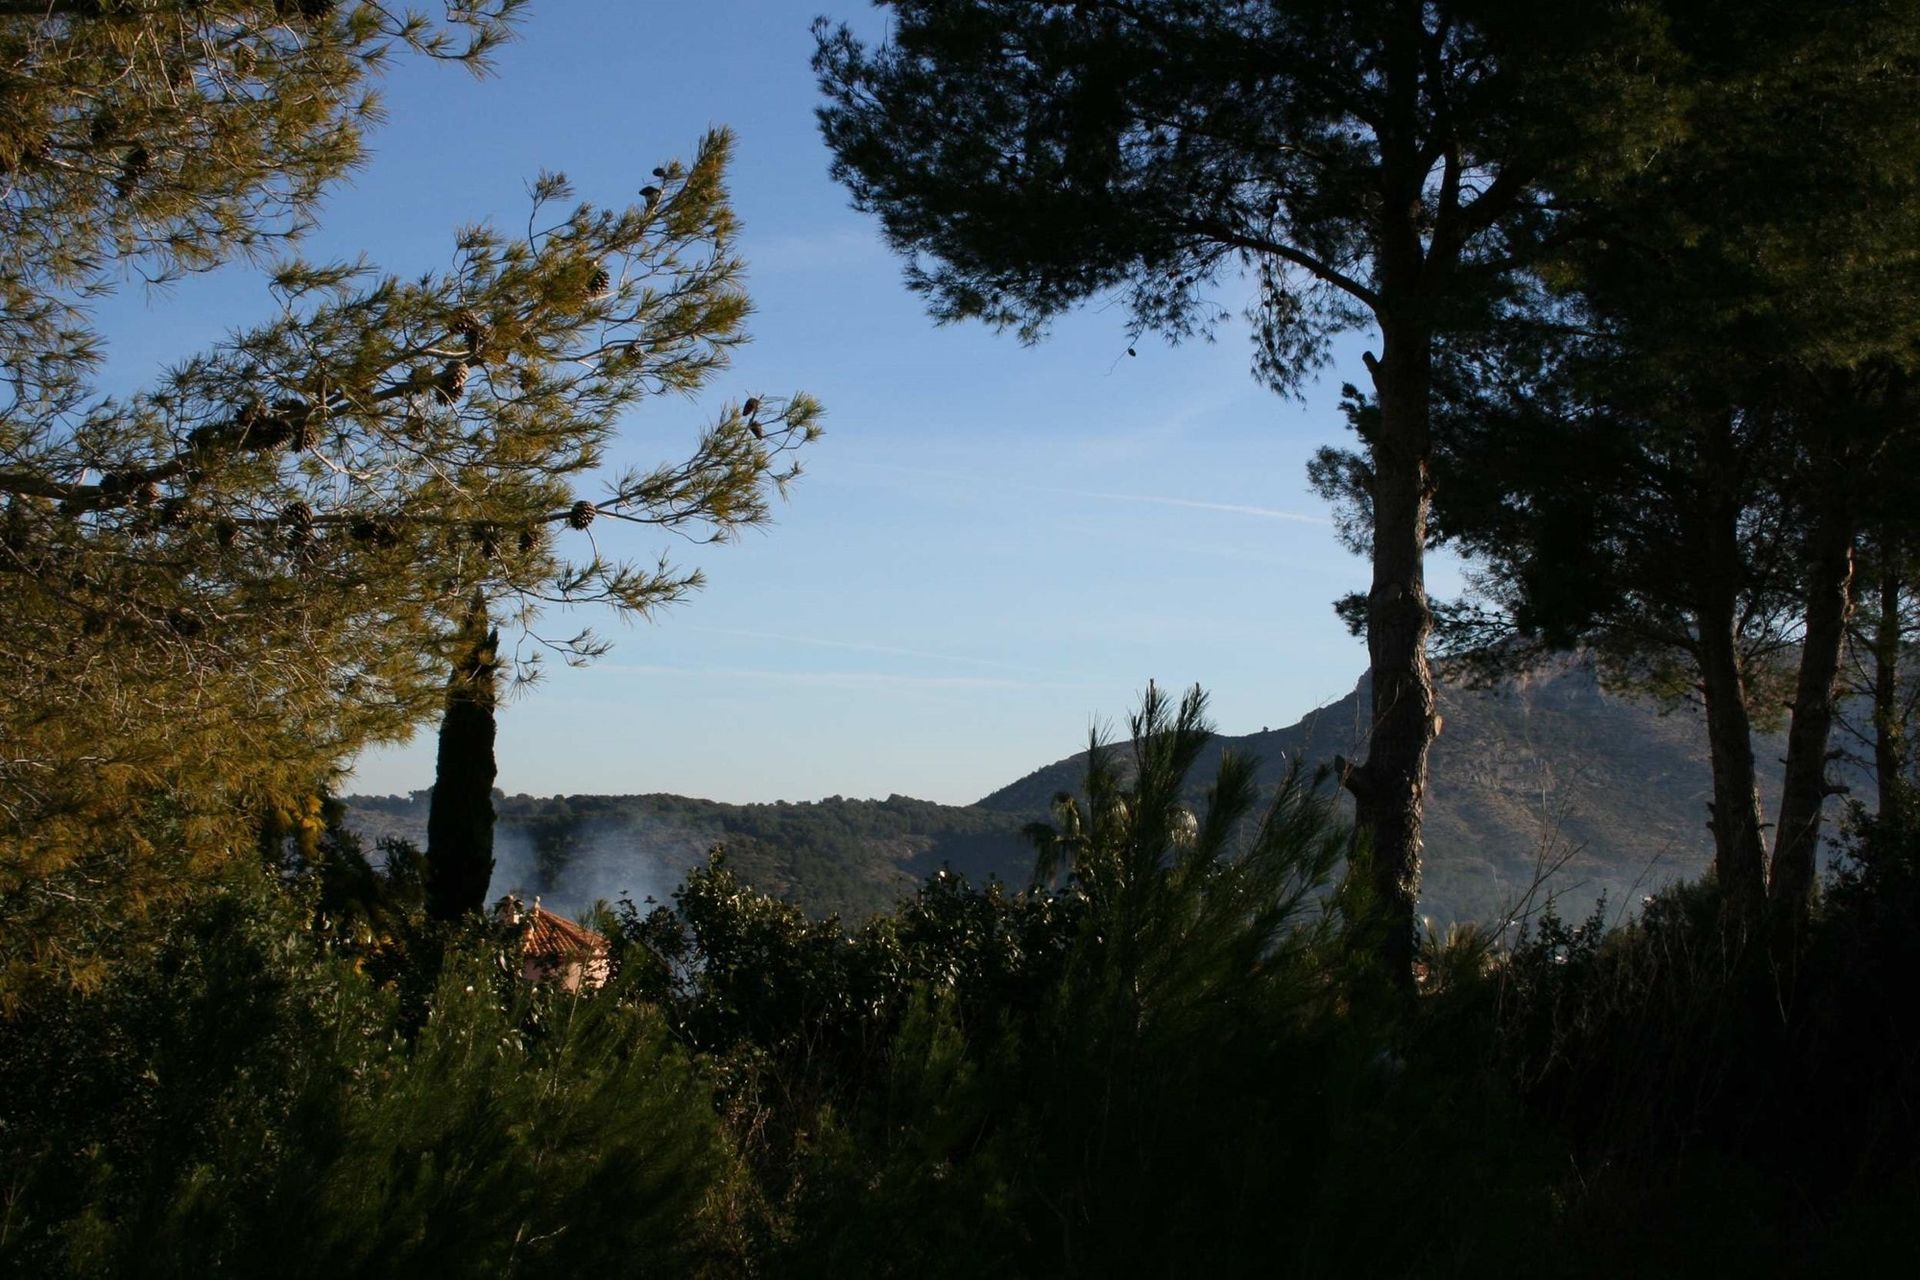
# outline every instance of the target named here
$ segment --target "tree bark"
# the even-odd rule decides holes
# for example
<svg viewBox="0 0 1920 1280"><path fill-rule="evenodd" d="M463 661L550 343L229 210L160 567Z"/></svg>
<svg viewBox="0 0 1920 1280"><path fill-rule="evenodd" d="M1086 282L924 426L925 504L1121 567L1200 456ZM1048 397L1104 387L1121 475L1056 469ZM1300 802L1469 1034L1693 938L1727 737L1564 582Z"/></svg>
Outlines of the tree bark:
<svg viewBox="0 0 1920 1280"><path fill-rule="evenodd" d="M1811 895L1824 806L1831 791L1827 776L1836 687L1851 598L1854 563L1852 524L1843 513L1843 495L1831 484L1814 523L1807 550L1804 628L1769 884L1769 900L1795 920L1805 913Z"/></svg>
<svg viewBox="0 0 1920 1280"><path fill-rule="evenodd" d="M1882 539L1877 613L1873 642L1874 676L1872 691L1877 815L1889 821L1901 812L1907 757L1900 691L1900 655L1902 642L1900 547L1890 540Z"/></svg>
<svg viewBox="0 0 1920 1280"><path fill-rule="evenodd" d="M1383 324L1382 356L1371 364L1380 408L1377 437L1373 442L1373 574L1367 609L1367 636L1371 673L1371 721L1366 762L1347 772L1346 784L1355 796L1357 824L1371 842L1370 888L1385 925L1382 959L1396 984L1411 986L1422 843L1421 831L1430 746L1437 732L1435 691L1425 649L1432 622L1424 580L1424 551L1431 494L1429 424L1431 337L1420 326Z"/></svg>
<svg viewBox="0 0 1920 1280"><path fill-rule="evenodd" d="M1739 504L1731 421L1713 424L1701 437L1700 480L1706 491L1695 590L1695 611L1699 640L1698 661L1707 723L1713 796L1710 826L1715 842L1715 872L1729 921L1744 930L1756 924L1765 900L1765 853L1745 677L1739 646L1738 608L1741 578L1741 552L1738 528Z"/></svg>
<svg viewBox="0 0 1920 1280"><path fill-rule="evenodd" d="M1761 833L1762 821L1745 687L1734 632L1732 601L1701 607L1699 663L1708 734L1713 793L1711 828L1715 846L1715 873L1730 918L1749 924L1755 920L1764 901L1765 851Z"/></svg>
<svg viewBox="0 0 1920 1280"><path fill-rule="evenodd" d="M457 660L448 684L447 703L439 737L435 780L430 796L425 884L427 912L431 918L451 921L483 909L494 866L492 850L495 819L492 791L495 780L497 632L489 629L485 603L477 591L464 626L468 647Z"/></svg>
<svg viewBox="0 0 1920 1280"><path fill-rule="evenodd" d="M1424 556L1431 495L1431 394L1434 333L1427 301L1453 263L1430 258L1421 229L1430 158L1421 155L1422 50L1429 36L1420 0L1397 0L1384 49L1385 109L1377 130L1381 158L1375 226L1381 356L1367 360L1379 408L1372 454L1372 579L1366 607L1371 681L1371 719L1366 761L1341 772L1356 801L1356 823L1370 846L1368 869L1374 906L1381 915L1381 958L1390 978L1404 992L1413 988L1424 803L1430 746L1438 732L1433 681L1425 650L1433 622L1424 581Z"/></svg>

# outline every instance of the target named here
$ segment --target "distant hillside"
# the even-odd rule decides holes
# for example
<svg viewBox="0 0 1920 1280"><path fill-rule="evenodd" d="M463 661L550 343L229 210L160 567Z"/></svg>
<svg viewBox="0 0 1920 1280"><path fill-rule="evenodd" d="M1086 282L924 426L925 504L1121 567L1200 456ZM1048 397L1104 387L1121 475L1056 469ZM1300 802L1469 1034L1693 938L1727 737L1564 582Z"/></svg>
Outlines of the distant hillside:
<svg viewBox="0 0 1920 1280"><path fill-rule="evenodd" d="M1440 922L1458 919L1494 920L1513 907L1543 868L1558 867L1543 887L1564 897L1563 914L1584 913L1602 891L1613 906L1629 905L1665 882L1699 876L1712 861L1712 838L1705 825L1711 785L1703 719L1686 708L1665 714L1645 702L1603 691L1587 665L1570 661L1487 692L1441 686L1442 733L1432 750L1422 911ZM1329 762L1335 754L1360 755L1370 688L1364 676L1352 693L1285 728L1213 742L1195 775L1198 782L1211 775L1223 750L1252 754L1262 762L1261 776L1271 784L1296 757L1310 767ZM1084 752L1039 770L977 802L979 808L1024 815L1043 811L1051 795L1074 786L1085 767ZM1784 741L1757 741L1763 800L1771 813L1777 792Z"/></svg>
<svg viewBox="0 0 1920 1280"><path fill-rule="evenodd" d="M942 864L1020 877L1031 864L1031 847L1019 833L1024 820L1003 812L945 806L895 795L884 801L831 798L815 802L738 805L658 794L633 796L497 797L495 896L514 889L540 896L558 911L576 912L599 898L667 899L689 869L701 863L712 846L723 845L733 866L756 888L798 901L817 914L837 913L853 920L890 907ZM424 846L427 811L425 791L406 797L348 796L349 825L370 842L392 835Z"/></svg>
<svg viewBox="0 0 1920 1280"><path fill-rule="evenodd" d="M1494 921L1515 907L1544 870L1543 888L1562 897L1564 915L1584 915L1602 892L1614 908L1628 908L1661 884L1702 874L1712 858L1705 822L1710 779L1702 720L1691 710L1662 714L1643 702L1604 692L1586 666L1570 662L1488 692L1442 687L1444 729L1432 756L1422 910L1439 924L1462 919ZM568 912L624 892L663 899L716 843L751 884L822 913L857 918L888 907L943 863L978 879L990 874L1023 883L1033 856L1019 829L1029 820L1046 817L1053 795L1079 789L1085 753L1055 762L965 808L906 798L736 805L664 795L501 798L494 893L523 889ZM1197 792L1228 749L1258 757L1268 784L1296 757L1314 766L1339 753L1353 755L1365 729L1365 679L1352 693L1285 728L1213 741L1194 777ZM388 834L424 841L425 792L406 798L348 797L351 824L371 840ZM1777 795L1781 742L1756 743L1768 811Z"/></svg>

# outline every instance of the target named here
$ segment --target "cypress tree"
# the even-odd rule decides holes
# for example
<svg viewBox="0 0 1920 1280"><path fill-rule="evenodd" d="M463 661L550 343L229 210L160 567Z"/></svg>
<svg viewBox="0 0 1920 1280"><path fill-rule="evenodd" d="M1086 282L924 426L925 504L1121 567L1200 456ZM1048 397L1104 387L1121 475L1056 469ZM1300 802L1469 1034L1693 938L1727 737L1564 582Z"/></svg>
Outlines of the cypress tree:
<svg viewBox="0 0 1920 1280"><path fill-rule="evenodd" d="M483 908L494 865L493 838L495 819L492 792L497 770L495 759L498 631L490 626L485 597L476 589L460 634L461 647L448 682L445 711L439 735L435 781L430 794L426 870L426 905L430 918L451 921Z"/></svg>

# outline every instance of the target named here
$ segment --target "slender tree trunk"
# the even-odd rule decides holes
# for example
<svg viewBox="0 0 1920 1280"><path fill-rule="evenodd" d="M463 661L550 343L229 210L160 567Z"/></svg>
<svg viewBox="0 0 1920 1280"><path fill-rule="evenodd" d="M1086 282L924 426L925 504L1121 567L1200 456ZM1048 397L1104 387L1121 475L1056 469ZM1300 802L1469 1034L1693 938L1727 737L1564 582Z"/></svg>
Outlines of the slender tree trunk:
<svg viewBox="0 0 1920 1280"><path fill-rule="evenodd" d="M436 776L430 798L425 885L428 916L452 921L483 908L494 865L492 850L495 815L491 791L496 777L495 734L497 633L489 628L485 600L476 592L466 620L464 640L468 647L458 657L448 685L447 704L439 737Z"/></svg>
<svg viewBox="0 0 1920 1280"><path fill-rule="evenodd" d="M1706 494L1704 526L1700 526L1695 610L1699 637L1698 660L1706 715L1713 790L1711 826L1715 845L1715 871L1729 920L1744 931L1756 925L1765 901L1765 852L1751 729L1737 621L1742 573L1738 521L1740 507L1731 420L1713 423L1700 438L1700 480Z"/></svg>
<svg viewBox="0 0 1920 1280"><path fill-rule="evenodd" d="M1765 897L1762 819L1746 693L1734 632L1732 600L1701 607L1699 664L1707 724L1713 791L1711 826L1715 847L1715 872L1730 918L1749 926L1756 920Z"/></svg>
<svg viewBox="0 0 1920 1280"><path fill-rule="evenodd" d="M1805 911L1811 895L1824 806L1831 789L1826 779L1835 695L1851 597L1854 563L1852 525L1843 512L1844 495L1830 488L1811 534L1806 567L1807 593L1801 654L1788 737L1788 751L1769 882L1769 900L1796 920Z"/></svg>
<svg viewBox="0 0 1920 1280"><path fill-rule="evenodd" d="M1907 764L1901 698L1900 659L1902 642L1900 548L1892 539L1882 539L1877 608L1873 641L1874 677L1872 692L1875 755L1877 815L1890 820L1901 811Z"/></svg>
<svg viewBox="0 0 1920 1280"><path fill-rule="evenodd" d="M1437 733L1435 691L1425 649L1432 622L1424 580L1424 551L1431 492L1429 468L1429 397L1431 380L1431 339L1421 326L1383 324L1382 356L1372 366L1380 410L1377 438L1373 442L1373 551L1367 634L1371 673L1372 720L1365 764L1346 770L1345 783L1355 797L1357 823L1371 843L1371 890L1384 919L1383 960L1396 983L1411 985L1422 843L1421 831L1430 746Z"/></svg>
<svg viewBox="0 0 1920 1280"><path fill-rule="evenodd" d="M1396 0L1383 51L1385 106L1378 128L1381 162L1375 228L1381 356L1367 360L1380 412L1371 446L1373 541L1367 628L1371 681L1371 721L1366 762L1342 769L1343 781L1355 797L1357 825L1370 844L1370 889L1384 929L1381 958L1390 977L1402 990L1412 990L1422 843L1421 835L1430 746L1438 732L1434 686L1425 648L1433 624L1424 579L1424 556L1431 495L1430 403L1434 333L1426 299L1453 264L1429 258L1421 213L1431 157L1424 156L1420 118L1423 50L1428 38L1425 6L1417 0Z"/></svg>

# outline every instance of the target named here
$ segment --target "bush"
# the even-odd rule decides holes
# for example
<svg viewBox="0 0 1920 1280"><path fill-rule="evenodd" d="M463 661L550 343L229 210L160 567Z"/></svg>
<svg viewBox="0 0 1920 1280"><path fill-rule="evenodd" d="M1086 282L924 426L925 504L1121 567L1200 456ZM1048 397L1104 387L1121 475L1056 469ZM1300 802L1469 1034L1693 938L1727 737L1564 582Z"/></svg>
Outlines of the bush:
<svg viewBox="0 0 1920 1280"><path fill-rule="evenodd" d="M1910 1101L1920 1090L1920 1035L1901 995L1920 970L1920 889L1913 829L1903 822L1855 819L1839 864L1797 950L1787 953L1730 938L1713 882L1676 887L1651 900L1635 923L1604 934L1598 918L1573 928L1550 916L1499 965L1497 1041L1503 1068L1540 1123L1563 1136L1571 1157L1560 1240L1581 1274L1644 1272L1649 1255L1676 1276L1732 1268L1772 1274L1819 1271L1839 1258L1867 1258L1894 1238L1888 1228L1920 1205L1920 1122Z"/></svg>
<svg viewBox="0 0 1920 1280"><path fill-rule="evenodd" d="M1152 690L1134 724L1130 769L1095 745L1084 806L1063 801L1057 826L1040 832L1039 881L1023 894L938 875L910 902L851 937L743 888L719 863L692 878L673 912L627 913L627 970L648 974L685 1040L713 1056L731 1100L728 1115L767 1192L766 1261L775 1274L908 1276L1210 1274L1415 1270L1438 1257L1463 1270L1521 1254L1547 1219L1545 1162L1475 1160L1486 1144L1514 1143L1514 1111L1487 1070L1439 1071L1435 1054L1401 1056L1397 1008L1350 968L1356 951L1326 883L1350 847L1324 796L1298 774L1258 813L1251 761L1226 760L1200 813L1186 810L1184 780L1208 735L1197 691L1177 707Z"/></svg>
<svg viewBox="0 0 1920 1280"><path fill-rule="evenodd" d="M46 992L12 1021L0 1053L0 1160L8 1193L0 1261L24 1274L498 1276L582 1268L677 1276L728 1257L736 1175L707 1091L655 1012L611 995L579 999L505 980L499 954L453 949L417 1029L408 1034L399 1001L341 958L316 951L297 902L258 879L207 892L181 907L152 963L125 964L94 993Z"/></svg>

